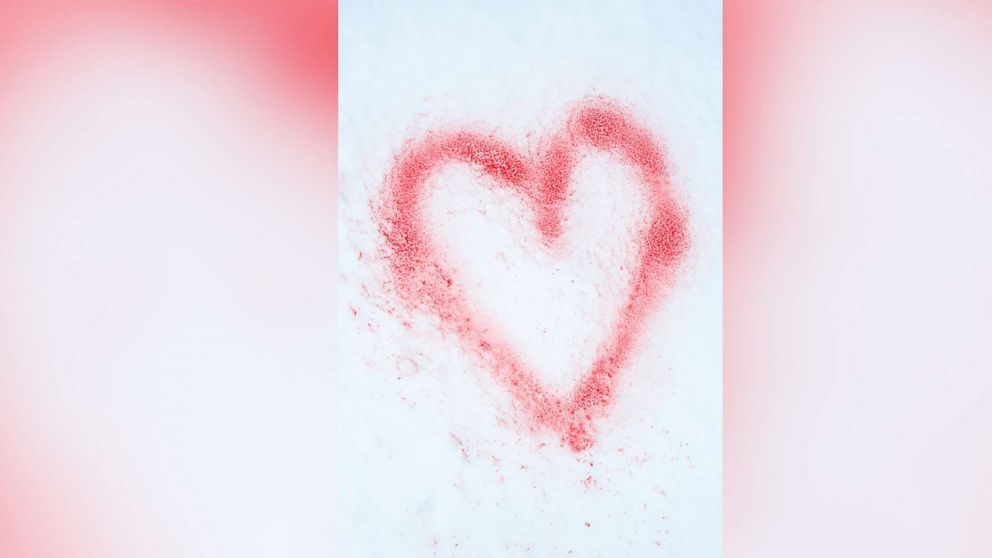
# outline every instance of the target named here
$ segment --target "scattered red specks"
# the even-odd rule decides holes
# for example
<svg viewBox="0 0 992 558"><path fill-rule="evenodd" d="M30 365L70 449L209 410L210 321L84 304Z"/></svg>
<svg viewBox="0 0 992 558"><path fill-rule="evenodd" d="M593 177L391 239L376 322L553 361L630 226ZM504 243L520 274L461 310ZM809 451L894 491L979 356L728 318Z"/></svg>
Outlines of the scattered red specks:
<svg viewBox="0 0 992 558"><path fill-rule="evenodd" d="M470 462L470 458L466 447L464 443L460 437L453 433L451 433L451 437L458 447L462 458L463 462L468 463Z"/></svg>
<svg viewBox="0 0 992 558"><path fill-rule="evenodd" d="M597 486L596 480L589 474L583 481L584 488L588 492L592 488Z"/></svg>
<svg viewBox="0 0 992 558"><path fill-rule="evenodd" d="M435 312L445 326L459 336L467 349L482 359L536 425L554 430L571 450L578 452L594 445L592 421L603 415L614 399L618 379L648 313L659 298L662 285L671 280L688 247L687 215L671 195L665 152L649 132L613 102L599 99L577 105L564 129L551 137L538 157L528 158L494 136L462 131L432 133L402 150L385 181L381 228L388 250L389 266L400 295L412 306L423 305ZM571 393L562 398L546 388L483 314L471 305L440 252L432 243L420 208L428 179L447 164L469 164L500 186L513 189L531 204L535 213L535 226L550 246L562 233L563 205L570 193L571 174L585 146L619 155L636 168L647 195L651 218L638 247L639 255L627 298L617 317L613 318L614 328L600 346L591 369L582 376Z"/></svg>

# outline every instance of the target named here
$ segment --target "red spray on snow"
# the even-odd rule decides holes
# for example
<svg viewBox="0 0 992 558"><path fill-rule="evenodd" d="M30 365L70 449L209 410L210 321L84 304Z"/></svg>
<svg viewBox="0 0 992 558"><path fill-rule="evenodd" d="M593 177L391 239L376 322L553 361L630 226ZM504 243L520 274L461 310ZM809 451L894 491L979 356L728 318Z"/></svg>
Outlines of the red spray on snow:
<svg viewBox="0 0 992 558"><path fill-rule="evenodd" d="M432 133L403 149L385 183L381 229L387 245L389 267L401 296L411 305L426 305L441 319L443 325L456 333L468 349L481 358L499 383L505 386L532 422L557 432L572 451L581 451L593 445L592 420L603 415L614 399L618 379L648 313L688 249L687 216L671 195L665 154L660 144L626 112L605 99L582 103L573 110L564 129L551 137L535 161L490 135L461 131ZM635 167L648 198L649 222L637 248L638 257L626 299L611 331L598 349L592 365L566 397L550 392L481 313L472 307L431 238L430 228L423 218L422 204L428 179L447 164L469 164L493 180L496 185L513 189L532 205L542 239L549 245L562 233L563 208L570 191L571 174L584 146L616 154Z"/></svg>

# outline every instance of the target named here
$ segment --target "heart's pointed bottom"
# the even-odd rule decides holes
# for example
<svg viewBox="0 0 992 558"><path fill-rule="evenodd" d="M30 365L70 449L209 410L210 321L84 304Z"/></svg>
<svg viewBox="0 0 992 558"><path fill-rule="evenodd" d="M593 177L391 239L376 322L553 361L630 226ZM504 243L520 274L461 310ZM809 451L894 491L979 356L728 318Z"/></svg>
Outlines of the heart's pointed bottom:
<svg viewBox="0 0 992 558"><path fill-rule="evenodd" d="M569 427L566 433L563 437L563 441L573 452L581 452L591 447L594 443L593 438L584 425L580 423L572 423Z"/></svg>

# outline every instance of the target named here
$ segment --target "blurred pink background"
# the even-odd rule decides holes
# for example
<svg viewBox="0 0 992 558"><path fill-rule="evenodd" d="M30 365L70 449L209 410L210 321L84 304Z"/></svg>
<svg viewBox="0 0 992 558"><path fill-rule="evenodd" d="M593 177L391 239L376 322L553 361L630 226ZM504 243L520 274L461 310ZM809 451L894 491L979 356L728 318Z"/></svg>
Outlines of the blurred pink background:
<svg viewBox="0 0 992 558"><path fill-rule="evenodd" d="M327 556L333 552L333 403L336 120L336 4L329 2L50 2L0 2L0 557Z"/></svg>
<svg viewBox="0 0 992 558"><path fill-rule="evenodd" d="M947 556L992 557L992 342L992 110L992 6L978 2L732 2L725 2L725 548L727 557Z"/></svg>
<svg viewBox="0 0 992 558"><path fill-rule="evenodd" d="M333 554L333 303L336 55L336 6L331 2L40 2L0 3L0 557L124 556L320 556ZM992 556L992 432L992 363L988 352L992 302L992 110L992 9L979 2L733 2L725 3L725 545L727 556Z"/></svg>

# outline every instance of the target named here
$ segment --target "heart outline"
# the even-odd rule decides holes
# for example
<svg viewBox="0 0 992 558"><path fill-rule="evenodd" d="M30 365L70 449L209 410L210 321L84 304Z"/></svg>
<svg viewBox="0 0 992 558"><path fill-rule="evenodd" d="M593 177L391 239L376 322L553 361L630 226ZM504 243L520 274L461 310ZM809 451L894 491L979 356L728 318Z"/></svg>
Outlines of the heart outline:
<svg viewBox="0 0 992 558"><path fill-rule="evenodd" d="M689 246L687 214L672 195L666 154L661 144L614 101L600 98L582 102L573 107L563 129L550 137L537 157L526 157L494 135L469 131L433 132L405 146L385 179L380 231L385 240L389 268L398 292L411 306L425 305L433 310L445 326L456 333L466 347L480 357L535 424L554 430L572 451L579 452L594 444L591 421L603 415L614 397L617 380L649 312L659 300L662 287L671 281ZM599 347L592 365L568 396L559 396L548 390L486 318L473 309L433 244L420 206L428 179L448 164L468 163L503 187L511 188L521 195L535 212L535 224L548 247L562 234L563 208L570 193L571 174L586 147L617 154L640 171L638 176L647 196L650 216L649 225L640 239L638 260L627 297L609 334Z"/></svg>

